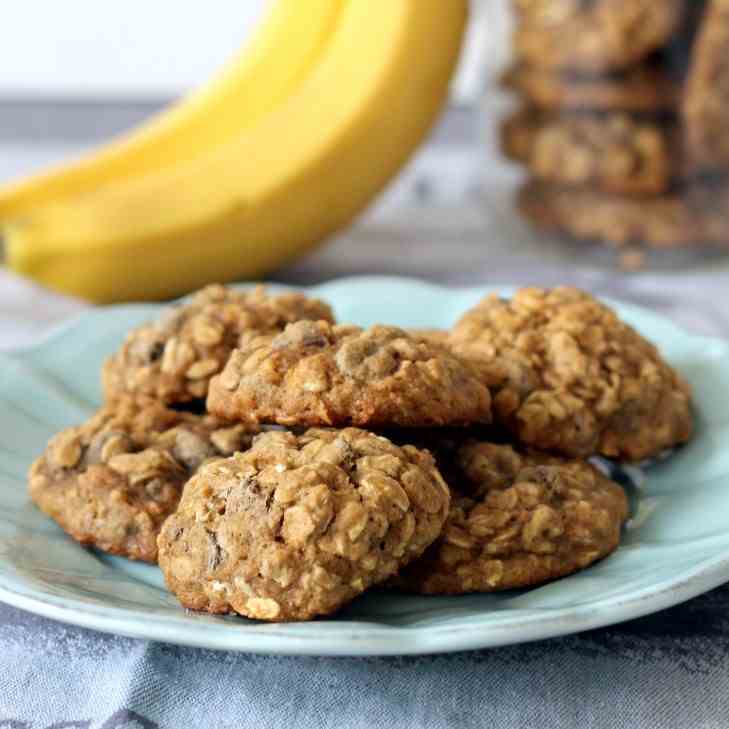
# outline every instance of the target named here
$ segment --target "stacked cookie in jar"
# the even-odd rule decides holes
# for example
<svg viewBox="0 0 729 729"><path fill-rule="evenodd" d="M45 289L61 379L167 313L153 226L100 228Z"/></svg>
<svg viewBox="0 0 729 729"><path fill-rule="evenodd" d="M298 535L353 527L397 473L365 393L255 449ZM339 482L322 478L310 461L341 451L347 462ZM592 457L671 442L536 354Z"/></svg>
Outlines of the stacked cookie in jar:
<svg viewBox="0 0 729 729"><path fill-rule="evenodd" d="M466 594L542 585L589 566L617 549L629 508L625 492L586 459L597 455L629 463L649 458L688 440L693 430L689 387L651 344L590 295L572 288L519 290L511 300L490 296L471 308L450 331L410 331L384 324L368 328L336 323L329 305L295 292L272 297L262 289L242 291L212 285L131 332L102 368L104 404L88 421L55 435L28 473L30 498L77 542L108 553L159 564L169 588L185 608L272 621L303 620L334 613L373 586L419 594Z"/></svg>
<svg viewBox="0 0 729 729"><path fill-rule="evenodd" d="M502 123L501 143L505 155L522 165L530 177L518 192L518 209L537 227L584 240L597 240L625 250L729 243L729 197L723 180L729 159L722 130L729 119L729 94L723 88L723 65L729 63L729 4L724 0L512 0L515 11L514 64L504 75L503 84L519 98L520 108Z"/></svg>

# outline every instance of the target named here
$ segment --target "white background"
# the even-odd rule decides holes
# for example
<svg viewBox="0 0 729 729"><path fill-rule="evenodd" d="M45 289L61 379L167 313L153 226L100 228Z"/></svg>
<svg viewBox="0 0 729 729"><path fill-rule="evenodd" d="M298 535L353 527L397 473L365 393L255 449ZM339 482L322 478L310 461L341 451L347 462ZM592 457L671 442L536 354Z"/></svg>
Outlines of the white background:
<svg viewBox="0 0 729 729"><path fill-rule="evenodd" d="M3 11L0 50L0 97L138 98L176 95L202 82L243 43L257 20L263 14L267 0L114 0L5 0ZM495 68L502 62L508 36L505 26L506 0L473 0L474 9L469 50L458 85L460 96L475 94L484 72L481 60ZM374 2L388 2L392 0L370 0Z"/></svg>

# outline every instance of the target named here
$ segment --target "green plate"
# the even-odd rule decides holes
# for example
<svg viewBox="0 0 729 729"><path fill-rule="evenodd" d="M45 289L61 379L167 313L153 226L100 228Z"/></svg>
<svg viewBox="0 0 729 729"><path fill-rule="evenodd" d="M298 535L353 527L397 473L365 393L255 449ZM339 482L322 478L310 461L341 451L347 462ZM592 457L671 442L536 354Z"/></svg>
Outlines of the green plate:
<svg viewBox="0 0 729 729"><path fill-rule="evenodd" d="M165 589L159 570L81 548L32 505L26 491L25 472L55 431L85 419L100 404L99 369L105 356L116 349L130 328L160 313L157 305L133 305L91 310L59 329L39 345L0 359L0 599L24 609L56 619L112 633L217 649L301 655L371 655L427 653L496 646L568 634L641 616L680 603L729 579L729 344L691 336L647 310L612 302L624 318L656 343L695 388L698 433L690 445L647 469L625 468L614 474L628 484L633 510L619 551L595 566L542 588L526 591L447 598L421 598L373 592L362 597L335 618L300 624L260 624L237 617L218 617L185 612ZM484 289L447 289L411 280L392 278L358 278L335 281L309 290L332 303L339 319L365 325L380 322L422 327L447 327L488 291Z"/></svg>

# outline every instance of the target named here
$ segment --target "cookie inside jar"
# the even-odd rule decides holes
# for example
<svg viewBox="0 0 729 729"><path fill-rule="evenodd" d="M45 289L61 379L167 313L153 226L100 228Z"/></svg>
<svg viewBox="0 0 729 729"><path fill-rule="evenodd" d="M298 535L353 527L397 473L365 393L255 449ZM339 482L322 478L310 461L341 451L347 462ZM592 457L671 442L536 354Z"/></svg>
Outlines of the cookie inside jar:
<svg viewBox="0 0 729 729"><path fill-rule="evenodd" d="M729 4L724 0L655 0L626 3L613 0L510 0L513 25L510 59L501 76L501 85L516 104L500 120L499 138L501 155L519 168L522 178L514 197L514 209L538 236L601 244L618 252L618 263L627 268L641 267L647 257L670 256L667 252L720 250L729 247L729 69Z"/></svg>

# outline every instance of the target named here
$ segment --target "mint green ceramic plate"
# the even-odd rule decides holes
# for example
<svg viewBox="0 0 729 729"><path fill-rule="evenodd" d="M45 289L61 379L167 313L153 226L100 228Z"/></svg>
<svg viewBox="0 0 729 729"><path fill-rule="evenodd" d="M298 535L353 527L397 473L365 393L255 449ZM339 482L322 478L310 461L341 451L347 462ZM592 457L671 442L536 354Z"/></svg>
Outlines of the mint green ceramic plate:
<svg viewBox="0 0 729 729"><path fill-rule="evenodd" d="M690 336L659 316L638 308L616 304L622 316L655 342L695 388L698 422L697 435L690 445L642 473L628 468L633 513L620 548L613 556L578 574L532 591L450 598L419 598L377 593L366 594L336 618L301 624L265 625L239 618L199 615L183 611L164 587L159 570L81 548L32 505L26 493L25 472L53 432L86 418L100 401L98 369L104 357L118 346L128 329L158 314L160 307L153 305L121 306L91 311L69 323L38 345L0 360L0 600L45 616L112 633L211 648L267 653L322 655L412 654L496 646L562 635L622 621L670 607L729 579L729 344ZM404 326L446 327L487 292L483 289L446 289L410 280L382 278L339 280L310 290L332 303L340 320L366 325L382 321Z"/></svg>

